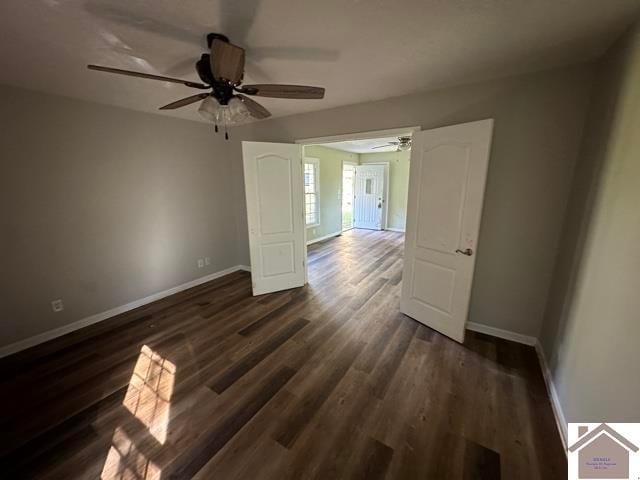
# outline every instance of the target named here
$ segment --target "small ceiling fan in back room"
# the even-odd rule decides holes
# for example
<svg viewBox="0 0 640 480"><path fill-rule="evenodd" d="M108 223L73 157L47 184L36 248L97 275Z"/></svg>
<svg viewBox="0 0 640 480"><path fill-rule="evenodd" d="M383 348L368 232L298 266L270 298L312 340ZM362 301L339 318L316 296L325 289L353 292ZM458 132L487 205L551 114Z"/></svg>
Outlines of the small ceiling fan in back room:
<svg viewBox="0 0 640 480"><path fill-rule="evenodd" d="M225 139L228 139L227 127L243 124L253 119L264 119L271 115L268 110L249 96L294 99L324 99L325 89L321 87L279 84L262 84L242 85L245 62L245 50L231 43L227 37L220 34L212 33L207 35L207 42L210 52L202 55L195 65L196 70L203 83L97 65L88 65L89 69L99 71L175 83L201 90L209 90L175 101L159 108L162 110L172 110L200 101L199 112L205 119L213 121L216 133L221 126L225 131Z"/></svg>
<svg viewBox="0 0 640 480"><path fill-rule="evenodd" d="M386 144L373 147L370 149L389 148L387 147L395 146L396 148L395 152L407 151L411 149L412 140L410 136L400 136L397 141L391 141L386 143Z"/></svg>

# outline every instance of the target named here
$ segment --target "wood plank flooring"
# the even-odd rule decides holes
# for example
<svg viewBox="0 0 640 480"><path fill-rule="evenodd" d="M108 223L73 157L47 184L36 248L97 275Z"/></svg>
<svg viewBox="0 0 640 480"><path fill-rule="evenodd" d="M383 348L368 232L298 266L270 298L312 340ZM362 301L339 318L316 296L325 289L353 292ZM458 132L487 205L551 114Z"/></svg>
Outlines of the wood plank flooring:
<svg viewBox="0 0 640 480"><path fill-rule="evenodd" d="M456 343L399 313L403 239L399 233L352 230L337 238L309 246L309 285L304 288L252 298L248 273L237 272L20 353L0 361L0 470L2 478L85 479L490 479L566 479L566 460L533 348L469 332L464 346Z"/></svg>

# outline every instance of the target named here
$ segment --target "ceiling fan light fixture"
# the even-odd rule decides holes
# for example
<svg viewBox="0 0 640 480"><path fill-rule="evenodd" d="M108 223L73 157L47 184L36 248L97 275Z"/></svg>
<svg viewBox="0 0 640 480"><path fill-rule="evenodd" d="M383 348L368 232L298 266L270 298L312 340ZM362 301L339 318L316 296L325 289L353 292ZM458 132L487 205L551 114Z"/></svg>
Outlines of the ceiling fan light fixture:
<svg viewBox="0 0 640 480"><path fill-rule="evenodd" d="M209 121L216 123L219 116L219 104L216 99L211 96L207 96L201 103L198 109L198 113L204 118Z"/></svg>
<svg viewBox="0 0 640 480"><path fill-rule="evenodd" d="M247 123L253 119L248 108L238 97L232 97L226 105L221 105L214 97L210 96L202 101L198 110L201 116L207 120L212 122L217 125L228 127L241 125Z"/></svg>
<svg viewBox="0 0 640 480"><path fill-rule="evenodd" d="M411 148L411 143L409 142L407 143L402 143L398 144L397 149L397 151L401 152L410 150Z"/></svg>
<svg viewBox="0 0 640 480"><path fill-rule="evenodd" d="M227 117L225 120L227 126L234 126L244 124L252 120L252 116L247 106L238 97L234 97L229 100L227 107L223 106L223 111Z"/></svg>

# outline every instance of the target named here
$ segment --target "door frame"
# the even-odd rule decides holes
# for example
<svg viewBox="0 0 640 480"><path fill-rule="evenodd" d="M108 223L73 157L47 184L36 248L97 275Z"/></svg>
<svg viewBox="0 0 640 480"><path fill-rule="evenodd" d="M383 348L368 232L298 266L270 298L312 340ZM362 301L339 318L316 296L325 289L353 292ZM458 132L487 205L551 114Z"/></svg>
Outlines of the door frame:
<svg viewBox="0 0 640 480"><path fill-rule="evenodd" d="M344 169L345 165L349 165L354 167L354 174L352 182L352 219L351 228L348 229L340 228L343 233L354 228L353 215L354 208L353 199L353 194L355 186L355 167L359 165L355 162L342 160L341 165L342 179L340 191L340 202L342 206L344 199ZM341 223L341 228L343 225L343 214L342 207L340 211Z"/></svg>
<svg viewBox="0 0 640 480"><path fill-rule="evenodd" d="M358 132L324 136L299 139L297 139L293 142L297 144L311 145L331 143L350 140L360 140L383 137L400 136L423 130L420 126L407 126L392 129Z"/></svg>

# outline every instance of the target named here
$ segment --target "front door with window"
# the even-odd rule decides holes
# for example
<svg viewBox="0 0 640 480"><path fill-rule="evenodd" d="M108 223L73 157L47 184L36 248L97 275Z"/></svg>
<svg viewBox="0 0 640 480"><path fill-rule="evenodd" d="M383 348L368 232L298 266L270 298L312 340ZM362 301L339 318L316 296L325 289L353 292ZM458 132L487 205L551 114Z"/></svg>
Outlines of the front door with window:
<svg viewBox="0 0 640 480"><path fill-rule="evenodd" d="M384 196L384 165L360 165L355 167L356 171L355 176L354 217L354 227L367 229L382 230L382 225L383 206Z"/></svg>

